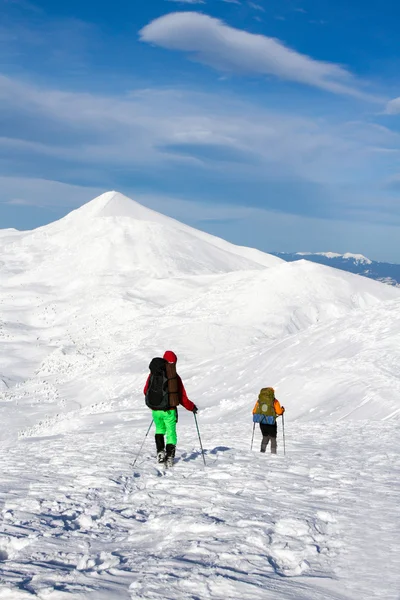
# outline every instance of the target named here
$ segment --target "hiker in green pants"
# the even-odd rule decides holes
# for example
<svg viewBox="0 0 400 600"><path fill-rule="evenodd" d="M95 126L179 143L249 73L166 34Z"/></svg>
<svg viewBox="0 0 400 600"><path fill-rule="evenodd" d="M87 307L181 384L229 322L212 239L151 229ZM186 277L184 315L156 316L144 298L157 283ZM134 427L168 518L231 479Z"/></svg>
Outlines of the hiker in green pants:
<svg viewBox="0 0 400 600"><path fill-rule="evenodd" d="M162 359L157 357L150 362L150 372L144 390L147 406L152 409L153 420L156 427L155 439L157 452L157 459L159 463L164 463L168 466L172 466L174 461L177 439L176 426L178 418L177 408L179 404L196 415L197 407L188 398L181 379L177 373L175 366L178 359L173 351L166 351ZM166 446L164 438L166 434ZM173 367L171 371L169 367Z"/></svg>

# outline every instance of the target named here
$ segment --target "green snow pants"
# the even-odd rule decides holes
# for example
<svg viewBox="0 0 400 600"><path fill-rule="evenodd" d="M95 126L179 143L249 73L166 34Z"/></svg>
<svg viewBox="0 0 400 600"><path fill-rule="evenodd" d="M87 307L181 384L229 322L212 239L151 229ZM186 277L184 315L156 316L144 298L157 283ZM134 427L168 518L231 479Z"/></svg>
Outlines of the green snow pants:
<svg viewBox="0 0 400 600"><path fill-rule="evenodd" d="M156 435L159 434L163 435L166 434L166 443L176 445L177 443L177 435L176 431L177 417L177 411L174 409L166 411L152 411L153 419L156 429Z"/></svg>

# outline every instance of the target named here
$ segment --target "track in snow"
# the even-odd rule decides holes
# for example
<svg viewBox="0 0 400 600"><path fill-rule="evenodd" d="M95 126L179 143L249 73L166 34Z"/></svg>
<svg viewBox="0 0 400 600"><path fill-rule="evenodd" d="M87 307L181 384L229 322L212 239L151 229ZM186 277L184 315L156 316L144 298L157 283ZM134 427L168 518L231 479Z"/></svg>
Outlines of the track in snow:
<svg viewBox="0 0 400 600"><path fill-rule="evenodd" d="M187 440L193 433L188 426L183 427L176 466L165 474L153 464L153 440L149 440L134 472L129 465L140 443L128 423L116 424L112 430L75 432L62 436L23 439L7 452L4 462L1 496L3 501L0 546L0 598L10 600L35 597L53 600L65 599L218 600L232 599L363 600L370 598L397 600L400 510L398 500L400 468L392 424L375 424L374 433L380 444L372 443L370 425L293 425L288 427L288 458L258 454L259 437L255 442L255 451L250 453L246 440L236 448L226 445L212 446L208 442L222 437L220 427L210 426L204 432L208 466L204 470L200 453ZM243 426L231 429L233 439L243 438Z"/></svg>

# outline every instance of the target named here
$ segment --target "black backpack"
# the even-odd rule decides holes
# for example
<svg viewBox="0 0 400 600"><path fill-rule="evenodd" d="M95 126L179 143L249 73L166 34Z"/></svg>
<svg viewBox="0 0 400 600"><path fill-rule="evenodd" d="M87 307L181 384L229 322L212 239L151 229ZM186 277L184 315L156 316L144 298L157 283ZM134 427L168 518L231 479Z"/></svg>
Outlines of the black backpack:
<svg viewBox="0 0 400 600"><path fill-rule="evenodd" d="M153 410L161 410L166 411L170 409L169 403L168 380L166 372L166 361L162 358L153 358L149 365L150 373L150 377L148 389L145 398L146 405Z"/></svg>

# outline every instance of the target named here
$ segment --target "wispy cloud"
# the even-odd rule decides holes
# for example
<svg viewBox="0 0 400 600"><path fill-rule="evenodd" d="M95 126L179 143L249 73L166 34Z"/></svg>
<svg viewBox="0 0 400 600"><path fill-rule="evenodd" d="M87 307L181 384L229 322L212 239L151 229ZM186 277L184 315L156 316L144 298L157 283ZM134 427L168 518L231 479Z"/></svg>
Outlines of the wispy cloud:
<svg viewBox="0 0 400 600"><path fill-rule="evenodd" d="M249 1L248 3L251 8L258 11L265 12L265 11L264 7L259 4Z"/></svg>
<svg viewBox="0 0 400 600"><path fill-rule="evenodd" d="M3 76L0 80L0 112L4 117L1 123L0 152L0 173L26 177L58 178L67 182L114 188L134 179L138 189L163 190L164 194L184 194L220 202L240 203L245 197L252 206L265 206L293 214L346 214L346 200L355 196L353 190L342 187L359 184L366 176L375 173L375 187L379 187L379 177L386 179L397 170L397 155L394 151L400 148L400 138L388 129L359 122L349 123L300 117L287 112L268 109L233 97L177 90L156 89L138 90L119 96L111 96L68 92L35 86ZM24 198L20 191L15 190L11 198Z"/></svg>
<svg viewBox="0 0 400 600"><path fill-rule="evenodd" d="M400 114L400 97L398 97L388 102L386 106L386 113L392 115Z"/></svg>
<svg viewBox="0 0 400 600"><path fill-rule="evenodd" d="M155 20L141 30L140 39L145 42L152 43L167 49L188 52L194 59L219 71L244 74L272 75L285 80L309 85L338 94L344 94L375 101L375 97L365 93L358 88L351 73L340 65L316 60L289 48L278 40L262 35L257 35L228 26L221 20L195 12L182 12L166 15Z"/></svg>
<svg viewBox="0 0 400 600"><path fill-rule="evenodd" d="M239 157L243 169L252 165L257 169L270 162L294 173L315 179L321 177L325 180L338 169L343 169L356 148L359 157L365 141L355 127L340 130L337 126L296 116L287 112L266 109L237 99L179 90L138 90L124 95L112 96L65 92L35 86L0 75L0 108L6 117L3 123L0 147L5 155L26 153L94 163L120 164L190 164L215 169L226 169L235 157ZM393 144L389 134L379 130L379 141L375 127L365 136L376 145Z"/></svg>
<svg viewBox="0 0 400 600"><path fill-rule="evenodd" d="M6 203L4 204L21 206L26 206L30 205L30 202L28 200L20 198L13 198L4 202Z"/></svg>

